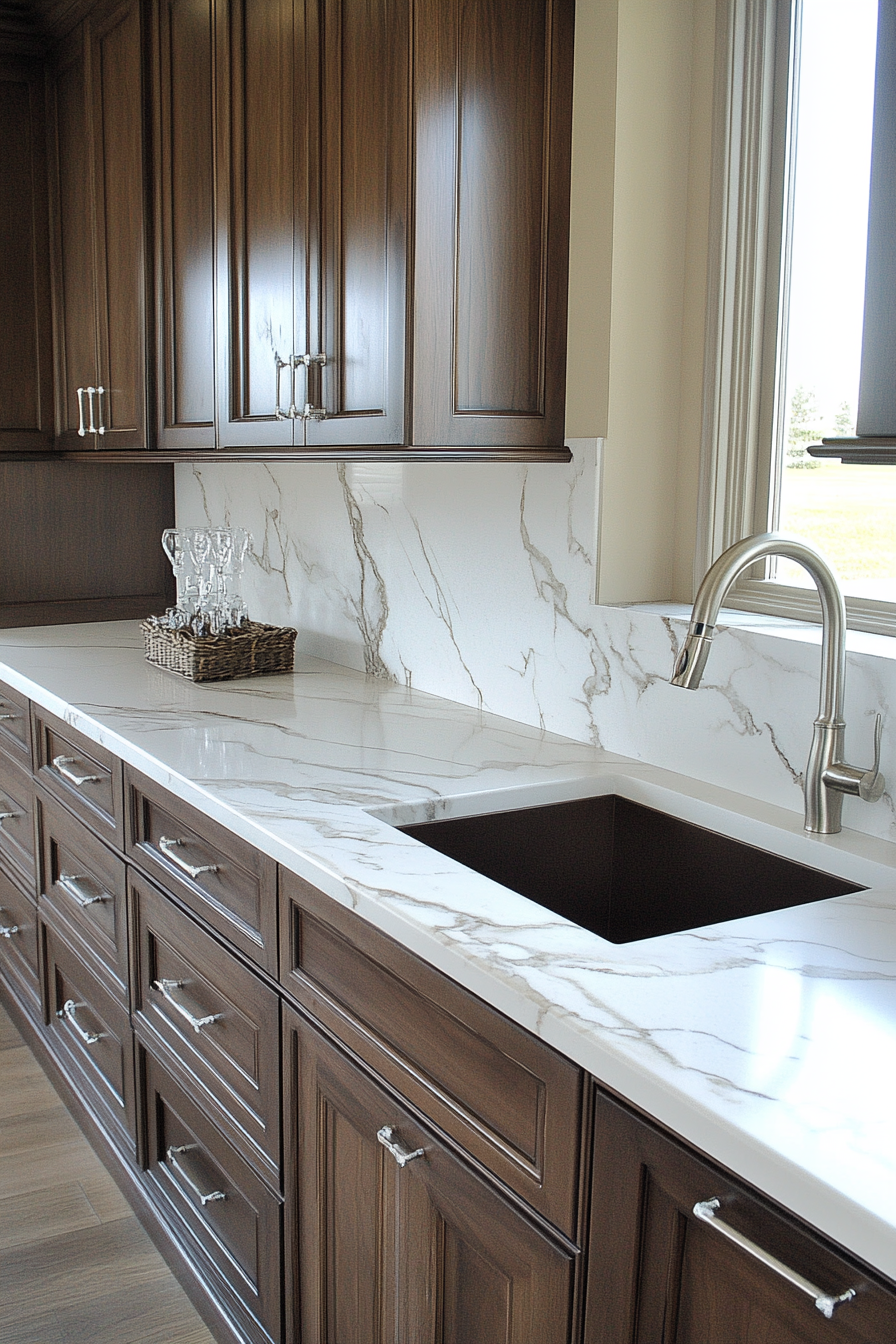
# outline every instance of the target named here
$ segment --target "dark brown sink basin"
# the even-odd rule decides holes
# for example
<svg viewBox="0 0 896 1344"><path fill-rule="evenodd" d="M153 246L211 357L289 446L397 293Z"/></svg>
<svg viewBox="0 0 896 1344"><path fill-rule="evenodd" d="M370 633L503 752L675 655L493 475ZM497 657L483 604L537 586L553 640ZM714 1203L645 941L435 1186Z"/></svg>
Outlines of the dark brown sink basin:
<svg viewBox="0 0 896 1344"><path fill-rule="evenodd" d="M401 831L613 943L626 943L860 891L861 887L618 796L609 795L513 811L404 826Z"/></svg>

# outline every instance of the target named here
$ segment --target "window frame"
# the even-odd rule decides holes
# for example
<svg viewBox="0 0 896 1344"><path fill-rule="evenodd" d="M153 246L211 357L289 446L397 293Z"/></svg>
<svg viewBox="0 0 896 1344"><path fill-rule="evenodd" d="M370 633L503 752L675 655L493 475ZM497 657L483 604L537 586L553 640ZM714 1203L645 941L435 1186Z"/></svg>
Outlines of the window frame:
<svg viewBox="0 0 896 1344"><path fill-rule="evenodd" d="M717 34L707 328L704 367L704 407L694 587L712 563L730 544L767 529L772 506L774 444L782 438L784 407L778 394L779 332L786 321L786 296L781 276L791 232L784 228L792 213L792 156L795 130L788 106L794 54L792 37L802 0L728 0L720 6ZM765 565L758 565L739 579L726 598L727 607L820 623L821 611L814 589L801 589L765 578ZM896 630L896 603L850 597L846 599L849 627L892 636Z"/></svg>

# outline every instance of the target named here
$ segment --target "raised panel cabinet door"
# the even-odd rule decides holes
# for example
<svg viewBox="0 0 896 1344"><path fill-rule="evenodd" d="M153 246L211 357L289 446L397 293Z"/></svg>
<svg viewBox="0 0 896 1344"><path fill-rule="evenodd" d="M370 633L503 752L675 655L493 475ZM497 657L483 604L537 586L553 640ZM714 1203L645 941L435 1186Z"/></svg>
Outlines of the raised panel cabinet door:
<svg viewBox="0 0 896 1344"><path fill-rule="evenodd" d="M98 374L96 447L104 449L140 449L146 447L146 387L147 379L145 221L144 216L142 41L140 0L117 0L93 12L89 21L94 170Z"/></svg>
<svg viewBox="0 0 896 1344"><path fill-rule="evenodd" d="M215 448L215 367L214 300L215 248L214 225L214 0L158 0L154 8L153 69L156 296L156 443L160 448L206 450Z"/></svg>
<svg viewBox="0 0 896 1344"><path fill-rule="evenodd" d="M288 1299L300 1301L302 1337L328 1344L530 1344L568 1344L576 1253L547 1235L497 1188L476 1174L388 1091L296 1014L285 1011L287 1118L284 1137L287 1157Z"/></svg>
<svg viewBox="0 0 896 1344"><path fill-rule="evenodd" d="M896 1296L806 1228L600 1093L596 1104L592 1218L587 1289L585 1344L891 1344L896 1335ZM697 1217L694 1207L718 1199L717 1217L833 1298L854 1289L855 1296L835 1307L829 1320L815 1304L813 1298Z"/></svg>
<svg viewBox="0 0 896 1344"><path fill-rule="evenodd" d="M410 11L408 0L371 0L361 6L348 0L314 0L309 10L315 25L321 95L312 105L321 118L315 134L320 157L312 157L313 181L310 242L309 354L326 353L326 365L312 366L301 384L309 402L325 410L325 419L307 421L307 445L371 444L400 445L405 441L409 141Z"/></svg>
<svg viewBox="0 0 896 1344"><path fill-rule="evenodd" d="M3 251L3 282L0 286L0 452L46 450L53 447L54 425L49 241L43 68L40 62L21 58L0 58L0 143L3 147L3 171L0 177L0 235Z"/></svg>
<svg viewBox="0 0 896 1344"><path fill-rule="evenodd" d="M93 446L94 435L88 436L89 414L86 389L97 385L96 273L92 136L93 131L89 92L89 48L85 25L78 27L60 47L53 70L52 87L53 123L52 127L53 199L55 210L54 247L54 276L56 363L56 407L57 447L77 452Z"/></svg>
<svg viewBox="0 0 896 1344"><path fill-rule="evenodd" d="M222 0L216 7L218 251L217 264L218 324L218 441L220 448L255 447L291 448L296 422L287 414L294 400L297 371L291 364L293 353L306 350L305 240L307 236L308 187L306 135L296 107L305 107L306 59L303 0Z"/></svg>
<svg viewBox="0 0 896 1344"><path fill-rule="evenodd" d="M573 18L573 0L421 0L415 7L416 209L413 445L562 447L564 427Z"/></svg>

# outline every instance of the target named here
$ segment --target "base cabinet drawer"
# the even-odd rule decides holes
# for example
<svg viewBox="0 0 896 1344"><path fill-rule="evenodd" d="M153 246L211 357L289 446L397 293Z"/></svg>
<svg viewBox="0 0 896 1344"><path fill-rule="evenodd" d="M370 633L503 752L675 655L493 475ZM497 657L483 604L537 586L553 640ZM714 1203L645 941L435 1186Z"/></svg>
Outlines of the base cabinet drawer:
<svg viewBox="0 0 896 1344"><path fill-rule="evenodd" d="M37 780L52 794L78 815L81 819L108 843L121 850L124 842L123 821L122 764L111 752L43 710L34 714L34 731Z"/></svg>
<svg viewBox="0 0 896 1344"><path fill-rule="evenodd" d="M30 772L31 768L31 750L29 712L29 702L27 698L4 683L0 681L0 750L19 763L22 768Z"/></svg>
<svg viewBox="0 0 896 1344"><path fill-rule="evenodd" d="M142 877L131 870L129 890L133 947L132 1017L138 1036L151 1052L165 1060L242 1155L279 1191L280 1185L280 1020L278 996L269 986Z"/></svg>
<svg viewBox="0 0 896 1344"><path fill-rule="evenodd" d="M0 862L9 868L29 891L35 893L36 869L34 807L34 788L30 777L0 752Z"/></svg>
<svg viewBox="0 0 896 1344"><path fill-rule="evenodd" d="M891 1344L896 1338L896 1295L802 1224L602 1093L596 1099L592 1216L586 1318L585 1344L666 1344L866 1344ZM774 1267L724 1234L730 1228L778 1264ZM804 1282L802 1289L781 1272L794 1271ZM805 1286L814 1285L823 1296L817 1305Z"/></svg>
<svg viewBox="0 0 896 1344"><path fill-rule="evenodd" d="M40 1002L37 950L37 912L35 902L0 870L0 976L4 977L20 1003L33 1017L38 1014Z"/></svg>
<svg viewBox="0 0 896 1344"><path fill-rule="evenodd" d="M281 1339L281 1203L158 1061L141 1049L145 1126L145 1178L155 1202L175 1232L189 1260L228 1317L235 1321L245 1338L263 1344Z"/></svg>
<svg viewBox="0 0 896 1344"><path fill-rule="evenodd" d="M43 954L45 1016L57 1061L113 1141L133 1159L136 1152L136 1135L133 1036L127 1011L76 954L71 945L42 918L39 925Z"/></svg>

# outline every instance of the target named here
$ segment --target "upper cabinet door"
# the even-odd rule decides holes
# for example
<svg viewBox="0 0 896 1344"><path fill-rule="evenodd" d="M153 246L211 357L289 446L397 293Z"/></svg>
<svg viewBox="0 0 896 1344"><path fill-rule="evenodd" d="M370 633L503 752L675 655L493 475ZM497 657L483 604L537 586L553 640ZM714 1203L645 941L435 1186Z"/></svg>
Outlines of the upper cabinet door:
<svg viewBox="0 0 896 1344"><path fill-rule="evenodd" d="M216 447L215 419L214 250L214 0L159 0L154 11L153 54L155 254L156 262L156 304L157 446L163 449L208 450Z"/></svg>
<svg viewBox="0 0 896 1344"><path fill-rule="evenodd" d="M49 450L53 445L52 329L49 281L49 235L47 215L43 71L39 61L19 58L0 58L0 143L3 147L3 171L0 175L0 236L3 252L3 282L0 286L0 451Z"/></svg>
<svg viewBox="0 0 896 1344"><path fill-rule="evenodd" d="M297 351L306 352L306 277L304 265L295 265L306 250L308 197L307 138L298 122L297 105L304 106L306 64L305 29L299 2L295 15L293 0L225 0L217 5L218 161L218 439L220 447L292 447L295 422L290 416L298 384L304 392L304 368L300 376L291 359Z"/></svg>
<svg viewBox="0 0 896 1344"><path fill-rule="evenodd" d="M139 0L101 5L61 46L54 73L55 107L56 296L57 308L57 446L66 449L138 449L146 447L146 348L142 50Z"/></svg>
<svg viewBox="0 0 896 1344"><path fill-rule="evenodd" d="M419 0L415 7L416 221L413 441L414 445L561 447L564 425L573 26L573 0Z"/></svg>
<svg viewBox="0 0 896 1344"><path fill-rule="evenodd" d="M321 120L315 137L320 153L311 162L313 180L309 265L309 353L326 355L325 365L311 365L307 382L308 402L323 409L326 418L306 421L307 445L400 445L405 442L409 139L410 29L408 0L371 0L362 6L347 0L317 0L310 12L317 24L318 74L322 89L312 108Z"/></svg>

